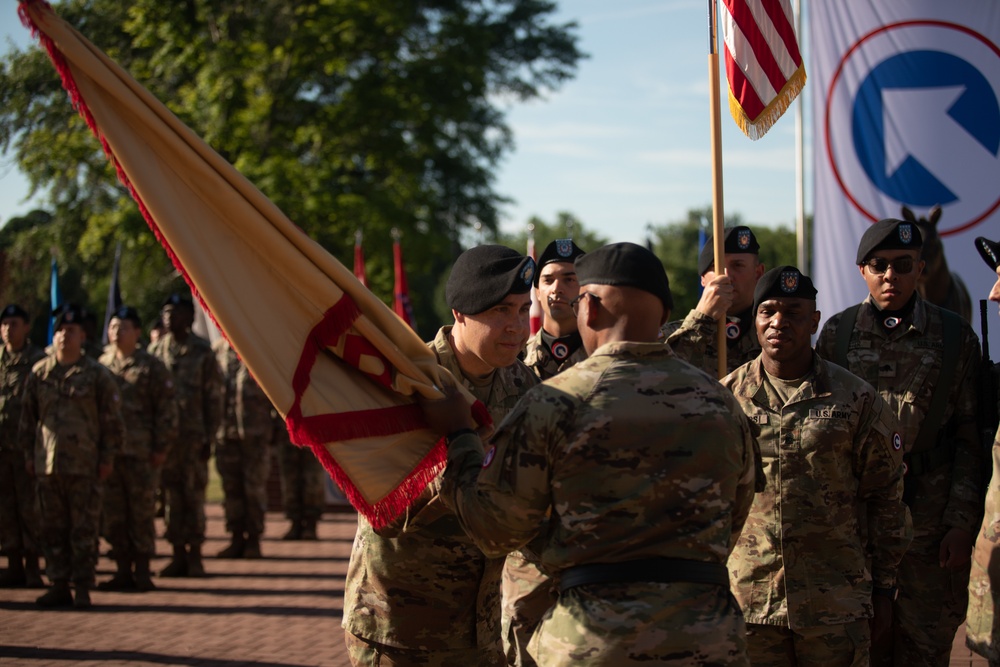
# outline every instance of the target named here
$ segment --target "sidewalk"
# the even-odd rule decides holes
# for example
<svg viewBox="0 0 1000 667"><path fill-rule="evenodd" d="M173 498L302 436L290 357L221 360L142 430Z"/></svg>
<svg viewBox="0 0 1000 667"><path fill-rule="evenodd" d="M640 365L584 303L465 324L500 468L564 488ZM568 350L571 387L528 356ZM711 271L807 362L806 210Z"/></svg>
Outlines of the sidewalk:
<svg viewBox="0 0 1000 667"><path fill-rule="evenodd" d="M341 625L344 580L356 525L354 513L327 513L318 526L319 542L284 542L279 539L288 525L280 513L268 513L262 560L222 560L212 557L227 544L221 505L209 504L206 548L207 579L154 579L159 589L145 594L93 591L94 609L84 612L72 610L41 610L33 603L41 590L0 590L0 664L34 667L85 664L144 666L236 667L242 665L274 667L348 666ZM987 667L987 662L964 647L964 630L957 636L950 664L954 667ZM153 563L156 572L166 565L169 546L160 538L157 548L160 555ZM98 565L98 582L110 578L114 564L103 556ZM162 534L162 521L158 521L158 533Z"/></svg>

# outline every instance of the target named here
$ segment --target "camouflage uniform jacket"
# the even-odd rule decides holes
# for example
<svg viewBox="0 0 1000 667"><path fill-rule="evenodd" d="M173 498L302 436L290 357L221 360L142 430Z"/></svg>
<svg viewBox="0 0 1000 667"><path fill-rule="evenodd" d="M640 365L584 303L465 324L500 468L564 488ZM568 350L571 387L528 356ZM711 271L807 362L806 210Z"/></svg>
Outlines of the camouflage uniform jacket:
<svg viewBox="0 0 1000 667"><path fill-rule="evenodd" d="M713 377L717 377L718 370L717 321L696 310L692 309L683 321L673 321L666 324L662 329L665 341L680 358L703 370ZM733 344L727 345L727 372L731 372L740 366L756 358L761 350L752 318L749 322L740 322L740 326L746 326L750 329Z"/></svg>
<svg viewBox="0 0 1000 667"><path fill-rule="evenodd" d="M897 417L906 453L910 454L927 413L942 370L943 328L940 309L917 296L909 327L904 325L887 334L876 320L877 311L869 295L859 310L847 351L848 369L877 388ZM920 494L911 504L915 542L924 536L934 543L944 536L945 527L961 528L973 534L978 531L982 514L981 482L985 465L977 427L977 381L981 355L977 336L964 320L961 327L960 350L941 429L942 445L950 448L951 462L921 476ZM824 324L815 349L825 359L835 360L837 326L842 316L840 312Z"/></svg>
<svg viewBox="0 0 1000 667"><path fill-rule="evenodd" d="M175 399L173 378L163 362L143 350L137 349L127 358L117 358L116 349L112 346L101 355L100 362L111 371L117 382L122 401L122 414L125 421L127 438L119 455L137 458L148 458L151 453L165 453L176 442L178 425L177 405Z"/></svg>
<svg viewBox="0 0 1000 667"><path fill-rule="evenodd" d="M343 626L348 632L372 642L419 650L446 650L499 647L501 558L487 559L465 534L457 519L440 500L438 494L440 476L397 524L379 534L360 516L346 581ZM495 370L492 384L485 387L473 385L462 373L448 339L451 326L441 328L430 346L441 364L485 404L496 423L505 417L537 379L519 360L509 367Z"/></svg>
<svg viewBox="0 0 1000 667"><path fill-rule="evenodd" d="M579 564L665 557L724 564L751 508L755 477L752 427L730 392L659 343L620 342L603 345L586 360L531 390L499 427L485 454L478 436L463 435L451 442L442 492L476 542L489 555L503 555L540 536L542 568L551 574Z"/></svg>
<svg viewBox="0 0 1000 667"><path fill-rule="evenodd" d="M215 356L208 341L190 332L184 343L179 343L171 333L167 333L150 346L149 352L160 359L173 374L178 404L179 424L179 438L201 444L209 442L215 435L221 419L221 380Z"/></svg>
<svg viewBox="0 0 1000 667"><path fill-rule="evenodd" d="M524 364L530 368L542 381L554 376L586 358L587 354L582 345L566 358L560 361L555 358L548 346L544 343L541 329L527 341L524 359Z"/></svg>
<svg viewBox="0 0 1000 667"><path fill-rule="evenodd" d="M876 389L844 369L814 356L812 372L786 405L766 381L761 357L743 366L722 380L722 384L732 390L747 416L761 428L758 438L765 471L766 489L755 496L750 515L729 562L732 587L748 622L796 628L845 623L872 616L871 585L893 587L896 569L913 535L908 510L902 499L902 452L895 417ZM860 537L859 513L866 510L873 572L866 572L866 547Z"/></svg>
<svg viewBox="0 0 1000 667"><path fill-rule="evenodd" d="M36 363L33 367L25 387L19 433L20 446L27 460L32 461L37 475L63 475L96 476L98 464L112 464L124 441L125 426L121 411L121 401L116 381L110 372L94 359L84 356L71 366L60 366L53 354Z"/></svg>
<svg viewBox="0 0 1000 667"><path fill-rule="evenodd" d="M966 629L966 644L975 652L989 659L992 664L1000 661L1000 615L997 608L1000 603L1000 577L996 565L1000 550L1000 429L998 429L992 447L992 474L985 501L985 513L980 531L977 537L972 562L969 587L969 602Z"/></svg>
<svg viewBox="0 0 1000 667"><path fill-rule="evenodd" d="M0 451L18 451L18 432L21 414L23 393L27 378L33 366L45 356L43 350L27 342L20 351L11 354L0 342Z"/></svg>
<svg viewBox="0 0 1000 667"><path fill-rule="evenodd" d="M275 427L272 404L228 342L220 338L213 346L222 378L222 417L216 437L220 441L225 439L242 440L250 437L265 438L266 442L271 442Z"/></svg>

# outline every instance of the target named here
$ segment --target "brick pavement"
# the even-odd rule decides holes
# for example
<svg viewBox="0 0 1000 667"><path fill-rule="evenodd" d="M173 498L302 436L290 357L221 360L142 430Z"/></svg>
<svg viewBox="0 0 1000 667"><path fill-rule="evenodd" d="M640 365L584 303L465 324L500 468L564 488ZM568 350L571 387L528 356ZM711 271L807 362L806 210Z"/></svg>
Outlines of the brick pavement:
<svg viewBox="0 0 1000 667"><path fill-rule="evenodd" d="M344 579L356 525L354 513L327 513L318 526L319 542L284 542L279 539L287 525L280 513L268 512L262 560L222 560L211 557L227 544L221 506L214 503L208 504L208 539L205 546L207 579L154 579L159 589L146 594L93 592L94 609L84 612L72 610L40 610L33 602L40 590L0 590L0 664L33 667L85 664L145 666L230 667L249 665L260 667L305 667L348 664L340 625ZM951 660L952 667L987 667L987 662L964 648L964 630L957 636ZM162 539L157 541L159 557L152 563L157 571L167 564L168 546ZM108 579L114 564L103 556L98 566L98 581Z"/></svg>

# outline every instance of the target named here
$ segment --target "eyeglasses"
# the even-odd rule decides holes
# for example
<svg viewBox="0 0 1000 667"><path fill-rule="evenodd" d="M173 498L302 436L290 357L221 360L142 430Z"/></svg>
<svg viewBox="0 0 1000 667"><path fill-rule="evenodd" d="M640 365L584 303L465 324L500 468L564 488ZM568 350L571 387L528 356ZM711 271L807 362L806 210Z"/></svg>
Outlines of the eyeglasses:
<svg viewBox="0 0 1000 667"><path fill-rule="evenodd" d="M572 300L569 304L573 311L574 315L578 315L578 311L579 305L583 298L588 296L592 298L600 304L601 298L591 293L587 292L581 292L576 298Z"/></svg>
<svg viewBox="0 0 1000 667"><path fill-rule="evenodd" d="M906 256L892 260L888 260L884 258L872 258L864 263L873 275L882 275L891 267L896 274L908 274L914 269L914 258Z"/></svg>

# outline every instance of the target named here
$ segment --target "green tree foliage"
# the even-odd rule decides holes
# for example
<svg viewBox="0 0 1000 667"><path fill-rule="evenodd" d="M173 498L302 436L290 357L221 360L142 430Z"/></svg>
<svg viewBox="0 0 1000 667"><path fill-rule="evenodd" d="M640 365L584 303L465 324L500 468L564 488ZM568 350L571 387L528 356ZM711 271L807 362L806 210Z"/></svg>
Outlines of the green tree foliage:
<svg viewBox="0 0 1000 667"><path fill-rule="evenodd" d="M420 296L432 293L440 274L460 250L461 232L476 223L493 233L504 198L494 190L494 167L513 143L499 101L523 101L559 86L574 74L580 54L574 24L554 25L549 21L556 5L548 0L303 0L299 2L224 0L130 0L67 0L57 5L57 12L115 60L253 182L295 222L342 261L350 261L355 228L364 230L371 289L389 300L392 290L391 227L402 230L407 270L418 322L432 321L433 306ZM70 107L53 68L39 48L7 53L0 68L0 151L12 152L35 192L43 192L58 228L57 253L78 265L81 275L108 275L115 242L121 240L134 265L122 271L124 298L154 308L159 295L181 287L86 127ZM101 303L100 280L82 282L91 303Z"/></svg>
<svg viewBox="0 0 1000 667"><path fill-rule="evenodd" d="M663 262L666 268L674 301L673 319L681 319L696 305L699 297L700 279L697 268L697 261L700 251L699 230L703 231L706 239L711 236L712 207L688 210L687 219L659 226L649 225L650 237L654 251ZM744 225L751 227L761 247L760 258L767 268L785 264L796 264L796 247L794 231L783 227L773 228L745 222L739 212L726 216L725 227Z"/></svg>

